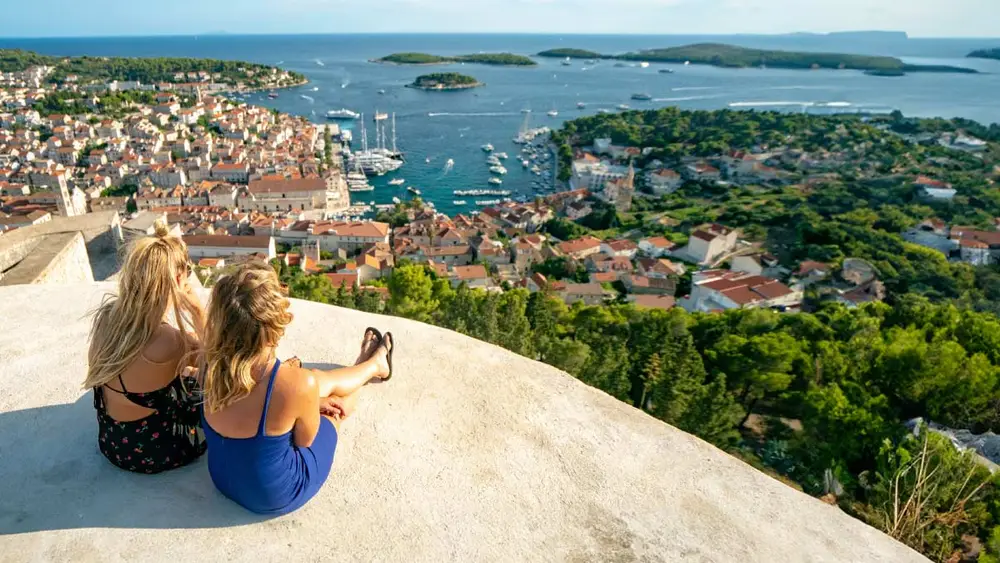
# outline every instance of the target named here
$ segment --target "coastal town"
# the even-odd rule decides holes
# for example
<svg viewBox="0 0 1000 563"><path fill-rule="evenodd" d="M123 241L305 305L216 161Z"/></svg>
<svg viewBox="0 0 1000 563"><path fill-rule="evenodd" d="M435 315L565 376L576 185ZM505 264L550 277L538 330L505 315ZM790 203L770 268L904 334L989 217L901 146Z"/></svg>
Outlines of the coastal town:
<svg viewBox="0 0 1000 563"><path fill-rule="evenodd" d="M426 265L453 284L493 291L515 288L550 292L569 303L629 302L641 307L709 312L750 306L797 312L809 290L851 307L886 296L878 268L862 258L848 257L839 267L817 259L785 264L759 242L748 241L736 227L709 221L671 237L648 235L642 225L625 233L556 238L545 226L552 220L579 221L596 212L630 213L636 201L672 194L685 185L778 186L790 183L791 171L807 171L806 182L816 182L854 155L844 152L809 153L791 148L738 151L707 157L679 156L672 167L655 158L636 171L635 162L651 153L650 147L615 145L610 138L596 138L590 146L575 147L564 190L524 203L505 201L473 213L448 217L417 199L397 205L394 223L356 219L359 210L351 207L337 129L227 98L209 73L181 73L174 82L151 85L119 82L81 84L71 75L54 84L45 81L52 68L35 67L3 75L0 93L0 232L94 211L117 210L122 216L122 230L133 237L152 233L155 221L165 221L186 243L205 280L234 260L254 256L300 268L306 274L324 275L337 287L370 289L388 298L384 283L399 260ZM1000 246L999 234L927 220L903 234L908 240L972 264L991 264ZM150 103L131 103L125 116L109 117L103 113L101 95L129 90L149 91ZM42 113L38 108L47 96L77 93L88 111L81 114ZM968 154L984 150L985 142L966 135L906 139L910 142L934 142ZM948 200L957 194L947 183L922 175L912 180L926 199ZM274 68L275 87L290 79ZM665 213L657 219L662 227L671 220Z"/></svg>

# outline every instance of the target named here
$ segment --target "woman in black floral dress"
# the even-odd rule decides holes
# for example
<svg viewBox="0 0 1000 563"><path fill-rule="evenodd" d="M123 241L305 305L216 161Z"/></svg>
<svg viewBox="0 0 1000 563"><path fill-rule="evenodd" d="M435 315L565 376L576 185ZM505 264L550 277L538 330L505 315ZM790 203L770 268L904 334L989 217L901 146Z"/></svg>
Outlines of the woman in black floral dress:
<svg viewBox="0 0 1000 563"><path fill-rule="evenodd" d="M190 273L186 247L180 239L169 235L165 226L158 223L156 236L139 239L133 242L119 276L117 296L109 296L96 312L91 334L86 388L93 389L99 429L99 450L115 465L126 470L143 473L156 473L188 464L204 453L207 447L200 426L200 397L195 379L182 375L191 361L198 342L194 334L202 328L202 308L187 282ZM172 315L176 325L167 322Z"/></svg>

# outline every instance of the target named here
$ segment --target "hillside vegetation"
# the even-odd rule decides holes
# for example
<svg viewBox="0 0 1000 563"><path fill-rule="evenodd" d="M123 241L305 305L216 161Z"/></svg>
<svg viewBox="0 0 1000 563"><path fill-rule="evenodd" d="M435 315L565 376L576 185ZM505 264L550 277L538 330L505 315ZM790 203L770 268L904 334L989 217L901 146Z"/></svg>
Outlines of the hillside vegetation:
<svg viewBox="0 0 1000 563"><path fill-rule="evenodd" d="M377 60L379 62L409 65L432 64L469 63L503 66L536 66L536 62L526 56L507 53L486 53L451 56L441 56L424 53L412 52L392 54Z"/></svg>
<svg viewBox="0 0 1000 563"><path fill-rule="evenodd" d="M268 79L274 67L250 62L187 58L161 58L91 57L61 57L45 55L33 52L14 49L0 49L0 71L5 72L23 71L29 67L42 65L54 67L54 71L46 78L51 82L62 82L70 75L75 75L79 83L104 82L114 80L140 81L149 84L161 82L189 82L189 78L175 79L177 73L202 72L221 75L214 81L230 84L243 83L251 87L269 85ZM288 72L293 81L304 81L305 77L299 73Z"/></svg>
<svg viewBox="0 0 1000 563"><path fill-rule="evenodd" d="M418 76L410 86L416 88L435 90L460 89L470 88L482 85L476 78L470 76L457 73L434 73L425 75Z"/></svg>

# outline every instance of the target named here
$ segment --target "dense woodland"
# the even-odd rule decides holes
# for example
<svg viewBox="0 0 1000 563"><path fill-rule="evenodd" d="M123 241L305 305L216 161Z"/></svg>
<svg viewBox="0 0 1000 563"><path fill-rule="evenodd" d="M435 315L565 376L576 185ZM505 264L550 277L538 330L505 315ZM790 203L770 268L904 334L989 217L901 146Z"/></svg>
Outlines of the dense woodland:
<svg viewBox="0 0 1000 563"><path fill-rule="evenodd" d="M979 58L996 59L1000 60L1000 47L996 48L976 50L972 52L967 56L971 58Z"/></svg>
<svg viewBox="0 0 1000 563"><path fill-rule="evenodd" d="M435 73L418 76L410 86L417 88L433 89L440 88L446 89L457 88L467 88L481 85L476 78L470 76L457 73Z"/></svg>
<svg viewBox="0 0 1000 563"><path fill-rule="evenodd" d="M793 486L826 499L940 562L968 551L962 536L975 537L986 547L979 561L994 562L1000 553L1000 482L969 453L959 453L947 440L920 427L910 431L904 423L915 418L977 432L1000 431L1000 269L948 262L942 254L905 242L899 233L927 217L992 229L1000 208L996 185L997 147L977 156L902 136L960 131L996 141L996 129L962 120L914 120L898 114L878 118L722 111L665 110L601 115L574 120L552 136L566 165L575 149L607 136L619 144L654 149L634 164L641 168L656 159L671 167L689 155L716 156L735 149L795 150L823 156L831 163L816 183L794 165L785 166L788 181L781 185L738 187L691 183L665 197L638 198L628 215L604 207L578 223L559 218L544 226L547 233L565 240L588 233L607 236L662 234L682 244L692 226L714 220L738 228L791 266L806 258L839 265L846 256L864 258L874 264L889 290L886 301L851 309L808 296L808 312L789 314L753 309L710 314L638 309L626 303L568 307L554 295L509 289L500 294L452 286L422 265L400 263L385 284L391 297L384 304L375 292L333 287L327 278L276 265L293 296L375 312L385 312L443 326L552 365L668 423L703 438ZM922 201L911 182L917 173L951 182L960 194L950 203ZM553 259L534 268L556 278L583 280L587 274Z"/></svg>
<svg viewBox="0 0 1000 563"><path fill-rule="evenodd" d="M174 75L181 72L204 72L221 74L221 82L233 84L243 82L250 86L266 85L259 75L270 72L273 67L249 62L186 58L136 58L114 57L56 57L15 49L0 49L0 72L22 71L31 66L44 65L56 67L47 80L60 83L69 75L76 75L81 83L96 81L103 82L113 80L136 80L149 84L161 82L175 82ZM293 79L304 82L305 77L299 73L289 72ZM248 76L247 71L253 72L255 76Z"/></svg>
<svg viewBox="0 0 1000 563"><path fill-rule="evenodd" d="M565 58L592 59L596 59L605 57L602 54L592 51L582 49L566 48L560 48L558 49L553 49L540 52L538 56L542 57Z"/></svg>

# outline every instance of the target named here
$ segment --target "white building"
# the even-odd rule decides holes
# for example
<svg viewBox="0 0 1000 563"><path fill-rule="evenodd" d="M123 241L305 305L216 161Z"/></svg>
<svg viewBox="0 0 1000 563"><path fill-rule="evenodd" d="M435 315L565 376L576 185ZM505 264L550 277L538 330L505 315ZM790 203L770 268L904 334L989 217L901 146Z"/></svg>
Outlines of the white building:
<svg viewBox="0 0 1000 563"><path fill-rule="evenodd" d="M655 195L671 194L682 186L684 181L680 174L671 169L666 168L662 168L657 170L649 172L646 178L648 186Z"/></svg>
<svg viewBox="0 0 1000 563"><path fill-rule="evenodd" d="M572 173L570 184L572 190L587 189L593 192L602 192L607 182L624 179L629 173L629 167L613 165L586 153L582 159L574 161L572 165Z"/></svg>
<svg viewBox="0 0 1000 563"><path fill-rule="evenodd" d="M343 178L336 173L325 178L263 179L250 182L248 189L249 197L242 197L238 205L244 210L269 211L280 212L320 210L327 212L336 212L347 208L349 204L349 195Z"/></svg>
<svg viewBox="0 0 1000 563"><path fill-rule="evenodd" d="M739 231L717 224L709 224L700 227L691 233L687 247L678 253L700 264L709 264L729 253L735 249L738 239Z"/></svg>
<svg viewBox="0 0 1000 563"><path fill-rule="evenodd" d="M803 292L793 290L784 284L771 278L726 270L710 270L695 273L690 298L682 300L681 304L686 310L706 312L740 308L780 308L793 309L799 307L803 296Z"/></svg>

